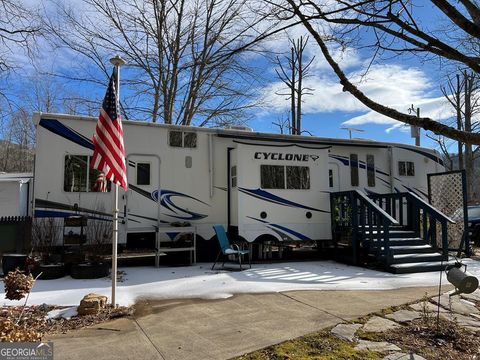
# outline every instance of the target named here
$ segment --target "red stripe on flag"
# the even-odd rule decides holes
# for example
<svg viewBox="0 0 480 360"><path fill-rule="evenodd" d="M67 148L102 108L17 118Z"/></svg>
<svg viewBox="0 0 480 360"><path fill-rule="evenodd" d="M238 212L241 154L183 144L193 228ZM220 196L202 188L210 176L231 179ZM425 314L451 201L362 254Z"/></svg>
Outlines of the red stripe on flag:
<svg viewBox="0 0 480 360"><path fill-rule="evenodd" d="M94 151L91 163L92 167L104 173L105 177L114 183L120 185L126 191L128 187L127 183L125 157L125 152L123 138L123 131L115 89L112 75L105 97L104 103L108 109L101 108L93 139ZM114 98L115 108L112 108L113 103ZM110 116L115 117L115 119L111 119Z"/></svg>

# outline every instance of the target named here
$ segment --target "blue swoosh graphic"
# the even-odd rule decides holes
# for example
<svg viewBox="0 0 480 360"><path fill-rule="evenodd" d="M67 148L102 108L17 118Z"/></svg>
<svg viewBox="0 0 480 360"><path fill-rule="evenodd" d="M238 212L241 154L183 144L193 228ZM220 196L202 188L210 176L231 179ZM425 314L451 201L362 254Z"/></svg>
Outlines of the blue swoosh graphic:
<svg viewBox="0 0 480 360"><path fill-rule="evenodd" d="M41 119L39 123L40 126L60 136L77 144L81 146L89 149L94 150L94 146L92 140L88 139L88 138L69 127L63 124L59 121L54 119Z"/></svg>
<svg viewBox="0 0 480 360"><path fill-rule="evenodd" d="M295 236L301 240L311 240L309 237L294 230L293 230L281 225L270 223L264 220L258 219L250 216L246 216L249 218L266 224L266 226L274 230L273 228L279 229L284 231L289 234Z"/></svg>
<svg viewBox="0 0 480 360"><path fill-rule="evenodd" d="M160 200L161 206L178 215L168 215L168 216L184 220L199 220L207 217L208 215L197 213L187 209L185 209L177 205L172 198L177 197L191 199L210 207L210 205L192 196L171 190L161 190ZM151 199L158 202L158 191L156 190L151 193ZM181 215L184 214L189 214L187 215Z"/></svg>
<svg viewBox="0 0 480 360"><path fill-rule="evenodd" d="M291 207L296 207L308 210L316 211L320 212L329 213L329 211L314 208L294 202L283 198L266 191L259 188L257 189L253 189L239 188L239 191L248 195L270 202L280 205Z"/></svg>

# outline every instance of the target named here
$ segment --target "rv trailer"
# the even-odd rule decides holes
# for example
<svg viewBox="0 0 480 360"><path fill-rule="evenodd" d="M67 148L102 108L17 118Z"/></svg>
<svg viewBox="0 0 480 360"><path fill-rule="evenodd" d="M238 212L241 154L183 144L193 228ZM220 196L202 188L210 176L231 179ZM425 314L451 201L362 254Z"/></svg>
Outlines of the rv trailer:
<svg viewBox="0 0 480 360"><path fill-rule="evenodd" d="M249 242L275 241L286 242L331 240L330 193L357 189L369 194L410 192L422 198L427 198L427 174L443 171L444 167L440 155L434 150L401 144L354 139L349 140L252 132L249 128L241 129L200 128L131 121L123 121L129 187L127 192L120 191L120 244L125 244L128 238L136 234L155 233L160 226L174 222L187 222L197 227L199 251L214 235L212 224L223 224L230 232ZM97 118L58 114L38 113L35 117L37 132L37 145L35 161L34 209L36 217L55 217L60 219L75 215L83 215L91 219L111 216L113 193L99 172L89 167L94 146L91 141Z"/></svg>

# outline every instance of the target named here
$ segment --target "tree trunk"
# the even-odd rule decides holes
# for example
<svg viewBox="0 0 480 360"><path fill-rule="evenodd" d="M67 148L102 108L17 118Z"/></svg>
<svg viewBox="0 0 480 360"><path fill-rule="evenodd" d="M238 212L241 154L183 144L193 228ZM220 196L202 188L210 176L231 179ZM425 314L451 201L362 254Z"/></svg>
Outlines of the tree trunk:
<svg viewBox="0 0 480 360"><path fill-rule="evenodd" d="M465 132L472 132L472 125L471 121L472 117L472 110L471 101L473 86L474 79L465 70L464 75L464 84L465 88L464 93L465 102L464 109L464 120ZM474 172L474 161L472 149L472 144L467 143L465 146L465 167L467 179L467 192L469 201L474 198L473 190Z"/></svg>
<svg viewBox="0 0 480 360"><path fill-rule="evenodd" d="M294 49L292 46L291 51L291 60L292 64L291 69L292 73L291 82L291 133L295 135L296 133L297 135L296 120L296 102L295 104L296 99L295 92L296 92L295 87L296 76L295 57Z"/></svg>

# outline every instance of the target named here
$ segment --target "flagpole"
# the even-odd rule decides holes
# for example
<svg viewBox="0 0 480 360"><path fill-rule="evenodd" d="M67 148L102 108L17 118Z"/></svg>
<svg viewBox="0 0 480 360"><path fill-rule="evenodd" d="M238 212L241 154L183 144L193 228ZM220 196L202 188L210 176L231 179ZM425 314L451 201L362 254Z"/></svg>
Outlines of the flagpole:
<svg viewBox="0 0 480 360"><path fill-rule="evenodd" d="M113 218L113 227L112 250L112 261L111 278L112 282L111 297L111 301L112 307L116 308L116 297L117 275L117 258L118 236L118 216L119 212L118 205L118 192L119 194L118 188L119 188L118 184L114 184L114 195ZM119 55L117 55L110 59L110 64L111 63L115 66L115 70L116 82L115 84L116 96L119 102L120 100L119 92L120 76L120 68L125 62L121 59Z"/></svg>

